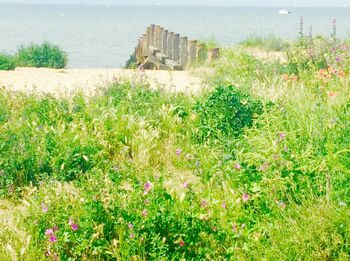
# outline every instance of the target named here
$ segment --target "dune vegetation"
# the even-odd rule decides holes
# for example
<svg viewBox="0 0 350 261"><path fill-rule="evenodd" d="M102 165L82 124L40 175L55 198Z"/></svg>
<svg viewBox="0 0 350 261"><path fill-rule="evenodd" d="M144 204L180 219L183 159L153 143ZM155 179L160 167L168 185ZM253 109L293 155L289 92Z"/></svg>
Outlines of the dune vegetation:
<svg viewBox="0 0 350 261"><path fill-rule="evenodd" d="M255 58L240 47L224 49L219 59L205 66L211 69L205 75L209 90L195 96L150 89L146 82L128 82L116 81L93 97L86 97L80 93L66 99L32 94L16 93L4 89L0 91L0 217L0 260L136 260L350 260L350 45L343 40L323 37L312 37L298 39L286 46L287 61Z"/></svg>

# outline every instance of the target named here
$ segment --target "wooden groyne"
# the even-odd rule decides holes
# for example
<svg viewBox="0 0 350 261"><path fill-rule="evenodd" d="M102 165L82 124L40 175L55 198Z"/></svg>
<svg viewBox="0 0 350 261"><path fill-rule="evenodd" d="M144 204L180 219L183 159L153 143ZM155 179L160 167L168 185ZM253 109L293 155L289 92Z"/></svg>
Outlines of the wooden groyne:
<svg viewBox="0 0 350 261"><path fill-rule="evenodd" d="M219 57L219 48L212 48L208 49L204 44L200 43L196 40L189 40L188 37L181 37L179 33L170 32L162 27L161 26L152 24L147 28L146 32L138 41L137 47L135 49L135 54L136 63L146 69L169 70L186 70L191 64L203 62L207 60L211 61Z"/></svg>

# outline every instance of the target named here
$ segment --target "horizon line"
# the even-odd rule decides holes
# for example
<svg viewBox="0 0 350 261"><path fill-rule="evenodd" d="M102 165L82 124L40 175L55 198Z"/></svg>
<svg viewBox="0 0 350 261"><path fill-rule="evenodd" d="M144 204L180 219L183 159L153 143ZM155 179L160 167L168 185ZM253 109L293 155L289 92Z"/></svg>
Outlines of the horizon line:
<svg viewBox="0 0 350 261"><path fill-rule="evenodd" d="M19 2L17 3L3 2L5 3L0 3L0 5L58 5L62 6L66 5L71 6L108 6L106 7L113 6L128 6L151 7L167 7L171 6L176 7L260 7L283 8L323 8L327 7L346 8L350 6L342 5L243 5L225 5L209 4L205 5L191 4L188 5L184 4L177 5L171 4L124 4L92 3L23 3Z"/></svg>

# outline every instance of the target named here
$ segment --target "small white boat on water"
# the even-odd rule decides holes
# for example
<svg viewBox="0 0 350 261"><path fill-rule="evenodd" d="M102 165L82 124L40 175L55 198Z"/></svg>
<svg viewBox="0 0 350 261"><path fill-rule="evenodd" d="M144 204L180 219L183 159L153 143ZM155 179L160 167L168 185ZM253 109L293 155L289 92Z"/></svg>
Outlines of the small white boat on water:
<svg viewBox="0 0 350 261"><path fill-rule="evenodd" d="M278 13L282 15L286 15L291 14L291 12L287 10L283 9L279 10Z"/></svg>

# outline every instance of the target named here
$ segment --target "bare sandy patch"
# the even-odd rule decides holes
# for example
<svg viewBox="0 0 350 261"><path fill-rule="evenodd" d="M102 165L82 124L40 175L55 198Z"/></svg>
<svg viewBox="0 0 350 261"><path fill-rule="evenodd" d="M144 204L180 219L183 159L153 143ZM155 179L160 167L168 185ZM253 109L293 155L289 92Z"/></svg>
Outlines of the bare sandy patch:
<svg viewBox="0 0 350 261"><path fill-rule="evenodd" d="M62 96L69 95L77 91L82 91L86 94L94 94L99 88L104 87L115 81L125 80L129 80L133 82L144 82L152 88L161 88L173 92L180 92L197 93L204 87L200 78L192 75L186 71L147 71L119 69L65 69L59 70L55 69L35 68L18 68L13 71L0 71L0 86L15 91L46 93Z"/></svg>

